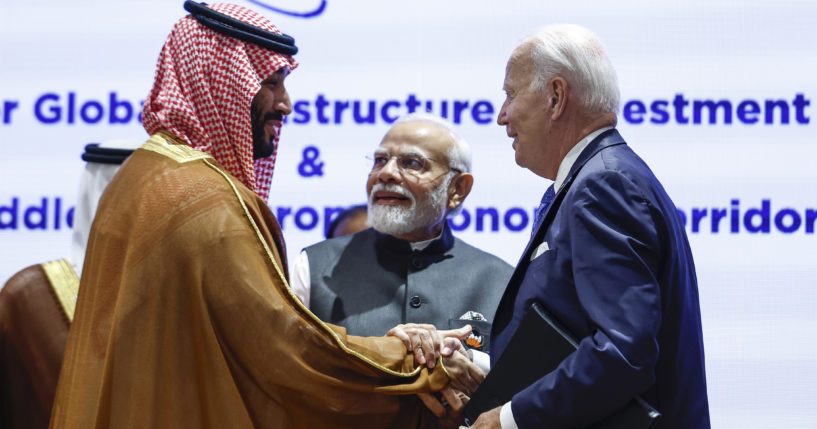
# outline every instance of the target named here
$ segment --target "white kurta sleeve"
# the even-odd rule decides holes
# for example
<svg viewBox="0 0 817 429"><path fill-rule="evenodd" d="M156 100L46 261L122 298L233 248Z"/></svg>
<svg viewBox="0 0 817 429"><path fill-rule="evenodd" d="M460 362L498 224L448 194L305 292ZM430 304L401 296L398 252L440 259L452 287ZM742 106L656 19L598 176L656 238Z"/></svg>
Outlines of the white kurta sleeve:
<svg viewBox="0 0 817 429"><path fill-rule="evenodd" d="M294 262L290 274L290 285L293 291L301 300L308 309L310 302L310 287L311 287L309 263L307 253L304 251L301 252Z"/></svg>

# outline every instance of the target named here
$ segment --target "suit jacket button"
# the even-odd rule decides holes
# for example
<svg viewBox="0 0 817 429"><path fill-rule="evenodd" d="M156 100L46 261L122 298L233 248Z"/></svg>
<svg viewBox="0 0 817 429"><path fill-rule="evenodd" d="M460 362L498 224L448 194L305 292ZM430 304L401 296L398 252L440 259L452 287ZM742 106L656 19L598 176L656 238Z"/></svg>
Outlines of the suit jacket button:
<svg viewBox="0 0 817 429"><path fill-rule="evenodd" d="M414 308L419 308L421 305L421 300L419 296L415 295L410 298L410 305Z"/></svg>
<svg viewBox="0 0 817 429"><path fill-rule="evenodd" d="M415 269L419 269L423 267L423 262L422 258L418 257L414 257L413 259L412 257L412 265Z"/></svg>

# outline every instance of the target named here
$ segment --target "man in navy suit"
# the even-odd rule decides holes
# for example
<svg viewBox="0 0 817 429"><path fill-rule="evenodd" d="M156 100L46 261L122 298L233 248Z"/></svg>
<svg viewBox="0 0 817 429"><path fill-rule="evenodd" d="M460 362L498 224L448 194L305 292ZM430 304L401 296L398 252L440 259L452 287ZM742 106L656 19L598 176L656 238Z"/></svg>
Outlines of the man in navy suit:
<svg viewBox="0 0 817 429"><path fill-rule="evenodd" d="M614 70L597 38L585 28L565 25L545 28L522 42L513 52L507 64L504 87L507 96L497 119L512 139L517 164L555 183L543 198L530 241L501 300L492 329L491 364L496 363L533 302L540 303L580 340L578 349L562 361L558 368L514 395L510 402L482 414L472 427L562 428L582 427L604 419L638 395L663 414L654 428L710 428L700 310L694 263L683 225L675 206L647 165L629 148L615 127L619 93Z"/></svg>

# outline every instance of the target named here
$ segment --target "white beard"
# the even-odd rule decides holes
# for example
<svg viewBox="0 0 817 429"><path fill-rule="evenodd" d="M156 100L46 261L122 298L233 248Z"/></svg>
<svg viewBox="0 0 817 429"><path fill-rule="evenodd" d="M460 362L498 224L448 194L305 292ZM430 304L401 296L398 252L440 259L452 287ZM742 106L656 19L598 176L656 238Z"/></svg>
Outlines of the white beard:
<svg viewBox="0 0 817 429"><path fill-rule="evenodd" d="M423 200L418 203L414 196L407 190L401 186L394 184L387 185L379 183L374 185L369 195L368 208L368 219L373 228L382 233L393 235L401 235L413 232L427 227L443 219L446 213L447 193L452 177L450 175ZM377 191L382 191L398 193L410 200L410 207L375 204L374 196Z"/></svg>

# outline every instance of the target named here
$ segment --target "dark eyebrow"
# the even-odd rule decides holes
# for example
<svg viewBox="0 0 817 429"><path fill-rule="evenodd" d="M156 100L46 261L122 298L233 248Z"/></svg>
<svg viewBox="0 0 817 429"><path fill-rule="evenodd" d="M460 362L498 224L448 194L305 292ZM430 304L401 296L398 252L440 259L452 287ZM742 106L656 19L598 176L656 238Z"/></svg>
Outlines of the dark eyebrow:
<svg viewBox="0 0 817 429"><path fill-rule="evenodd" d="M273 80L279 80L287 76L289 71L288 71L286 67L282 67L282 68L278 70L268 77L261 82L263 84L271 84Z"/></svg>

